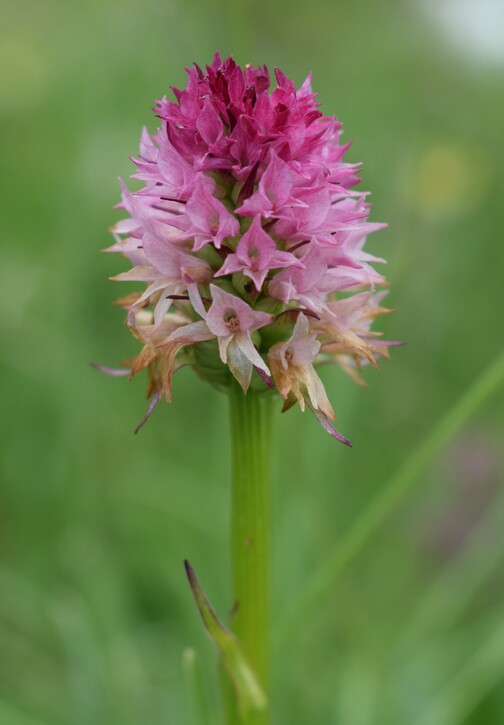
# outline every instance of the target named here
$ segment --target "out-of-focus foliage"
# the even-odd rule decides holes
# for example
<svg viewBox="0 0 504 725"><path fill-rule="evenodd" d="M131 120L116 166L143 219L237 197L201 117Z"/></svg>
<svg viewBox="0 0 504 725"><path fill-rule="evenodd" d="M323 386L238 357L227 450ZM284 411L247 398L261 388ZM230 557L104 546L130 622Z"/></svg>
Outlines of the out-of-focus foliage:
<svg viewBox="0 0 504 725"><path fill-rule="evenodd" d="M392 472L502 347L504 245L501 238L503 195L504 62L498 53L485 53L487 43L476 3L442 2L444 25L437 23L434 4L401 0L228 3L95 0L76 2L6 0L0 29L1 227L2 239L1 288L0 722L10 725L122 725L191 723L183 681L182 651L192 645L201 653L209 696L217 709L214 653L200 626L183 573L183 558L192 560L219 612L232 607L228 573L228 444L226 399L185 370L176 374L172 407L162 406L136 438L132 431L144 413L144 380L105 379L87 365L90 359L112 365L136 350L112 301L121 291L106 278L117 271L117 260L98 253L111 242L106 229L120 216L110 208L120 198L116 175L128 176L142 124L154 129L151 102L183 81L183 65L206 62L217 48L243 62L276 64L300 83L310 69L325 111L341 118L354 145L350 157L364 162L362 187L373 191L373 220L390 222L390 228L370 241L370 250L389 259L390 304L400 310L383 322L387 337L408 341L379 372L366 371L370 389L359 388L334 369L323 378L339 416L339 427L355 444L351 451L329 439L312 418L294 409L276 421L274 516L275 623L281 625L312 574ZM275 656L274 706L277 723L342 723L346 725L498 725L504 721L504 521L502 393L481 410L376 535L294 638L279 644Z"/></svg>

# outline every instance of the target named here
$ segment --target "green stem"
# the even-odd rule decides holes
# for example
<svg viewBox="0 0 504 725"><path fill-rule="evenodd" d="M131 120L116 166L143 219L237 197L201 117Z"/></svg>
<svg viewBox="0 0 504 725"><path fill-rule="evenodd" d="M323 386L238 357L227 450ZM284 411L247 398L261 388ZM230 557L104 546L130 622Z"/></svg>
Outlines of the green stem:
<svg viewBox="0 0 504 725"><path fill-rule="evenodd" d="M236 384L230 394L230 415L232 450L232 518L231 531L233 585L236 610L231 627L241 642L246 656L266 696L269 692L270 568L271 497L270 470L272 415L272 400L269 396L249 390L246 396ZM235 703L229 704L228 697L228 725L267 725L269 718L268 710L240 716Z"/></svg>

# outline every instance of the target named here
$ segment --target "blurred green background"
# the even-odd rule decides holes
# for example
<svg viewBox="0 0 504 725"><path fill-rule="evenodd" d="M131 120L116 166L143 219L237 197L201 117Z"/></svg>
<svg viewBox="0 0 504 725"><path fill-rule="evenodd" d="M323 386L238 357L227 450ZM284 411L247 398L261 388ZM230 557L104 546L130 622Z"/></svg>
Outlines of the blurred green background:
<svg viewBox="0 0 504 725"><path fill-rule="evenodd" d="M310 69L325 112L343 119L346 139L355 140L348 159L364 162L362 187L373 192L372 220L389 222L390 228L369 240L369 250L388 259L389 303L399 311L380 322L388 338L407 340L378 371L367 370L368 389L359 388L335 368L322 373L342 431L355 443L352 451L338 445L297 408L276 421L274 515L275 725L499 725L504 722L504 590L503 393L497 390L419 478L414 487L286 639L280 633L320 564L332 555L373 497L502 348L504 246L502 236L504 93L504 21L500 2L375 0L348 3L332 0L233 3L173 0L89 0L74 2L3 0L0 33L1 222L2 246L1 280L0 721L3 725L192 725L181 664L184 647L193 645L201 655L209 697L218 708L213 648L203 632L184 577L182 559L190 559L217 609L224 616L231 606L228 546L229 452L226 399L185 369L176 375L173 406L161 406L137 437L132 432L145 410L145 380L108 379L88 367L91 360L113 365L138 350L112 301L124 291L106 279L126 267L118 257L98 254L111 241L107 229L121 215L112 209L120 195L116 176L129 176L142 125L155 129L152 101L184 83L183 65L208 62L217 48L244 63L278 65L299 84Z"/></svg>

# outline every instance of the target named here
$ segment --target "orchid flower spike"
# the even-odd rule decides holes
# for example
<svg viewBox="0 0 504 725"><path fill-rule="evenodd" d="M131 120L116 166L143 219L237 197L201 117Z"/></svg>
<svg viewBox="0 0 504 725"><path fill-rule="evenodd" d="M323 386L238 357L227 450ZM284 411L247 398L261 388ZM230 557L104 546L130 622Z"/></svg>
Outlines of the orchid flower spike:
<svg viewBox="0 0 504 725"><path fill-rule="evenodd" d="M321 362L333 361L359 383L363 364L375 365L394 343L382 340L370 327L376 317L388 311L380 304L384 294L375 290L386 281L373 265L385 261L362 251L368 234L386 226L368 221L369 207L365 194L355 192L360 165L342 160L350 144L340 144L341 122L321 112L309 76L299 89L277 69L273 89L267 67L239 67L231 57L222 60L218 53L204 71L197 64L187 70L188 82L184 90L173 89L175 100L161 99L154 108L160 124L155 134L143 130L134 176L143 186L132 193L123 182L121 207L128 215L113 227L115 242L107 251L122 253L133 265L113 278L119 281L146 283L145 291L129 294L118 302L127 310L129 328L145 346L131 365L131 375L147 367L149 398L172 400L172 374L183 365L192 365L198 374L222 390L237 380L245 395L250 387L283 397L285 410L297 401L303 411L308 405L325 428L347 443L332 427L335 414L316 369Z"/></svg>

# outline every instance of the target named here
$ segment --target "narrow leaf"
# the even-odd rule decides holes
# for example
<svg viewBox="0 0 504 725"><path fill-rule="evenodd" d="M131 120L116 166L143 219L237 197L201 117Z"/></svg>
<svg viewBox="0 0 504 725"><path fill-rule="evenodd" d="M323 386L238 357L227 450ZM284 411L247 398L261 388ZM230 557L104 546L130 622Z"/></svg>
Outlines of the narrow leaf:
<svg viewBox="0 0 504 725"><path fill-rule="evenodd" d="M495 628L491 633L436 695L430 699L425 711L414 721L414 725L458 725L466 722L489 693L502 682L504 670L504 623L500 615Z"/></svg>
<svg viewBox="0 0 504 725"><path fill-rule="evenodd" d="M207 599L205 594L194 571L188 561L184 561L185 567L190 586L204 624L207 631L219 651L224 666L234 687L240 712L244 715L251 711L261 711L265 709L267 704L266 697L259 683L255 673L248 662L238 639L221 623Z"/></svg>

